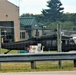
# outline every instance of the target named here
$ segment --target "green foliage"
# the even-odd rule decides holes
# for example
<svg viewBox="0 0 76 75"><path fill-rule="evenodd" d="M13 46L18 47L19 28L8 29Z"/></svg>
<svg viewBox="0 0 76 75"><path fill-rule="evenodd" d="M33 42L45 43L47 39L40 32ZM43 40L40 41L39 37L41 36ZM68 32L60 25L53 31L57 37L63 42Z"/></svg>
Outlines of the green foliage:
<svg viewBox="0 0 76 75"><path fill-rule="evenodd" d="M61 26L61 29L64 30L73 30L75 27L74 23L70 21L66 21L64 22L60 22ZM47 29L52 29L53 30L57 29L57 22L50 22L48 26L47 25Z"/></svg>
<svg viewBox="0 0 76 75"><path fill-rule="evenodd" d="M55 22L50 22L50 23L47 27L47 29L57 29L57 23Z"/></svg>
<svg viewBox="0 0 76 75"><path fill-rule="evenodd" d="M76 30L76 26L75 28L76 24L76 13L63 13L63 9L65 8L61 7L62 6L62 2L61 4L60 0L50 0L46 3L48 3L47 8L48 6L48 9L44 9L42 10L42 14L37 14L35 15L27 13L21 15L21 17L28 17L33 16L31 17L36 17L36 18L38 22L43 24L47 26L45 27L51 29L56 29L57 28L56 25L57 25L56 21L60 21L62 26L62 29L71 29Z"/></svg>
<svg viewBox="0 0 76 75"><path fill-rule="evenodd" d="M66 21L70 21L75 22L76 20L76 14L74 13L64 13L62 16L61 20L62 22Z"/></svg>
<svg viewBox="0 0 76 75"><path fill-rule="evenodd" d="M62 31L63 29L66 30L72 30L74 25L74 23L70 21L66 21L61 23Z"/></svg>
<svg viewBox="0 0 76 75"><path fill-rule="evenodd" d="M51 21L55 22L61 18L63 11L64 8L60 7L62 6L62 2L61 4L60 0L50 0L46 3L48 3L47 8L48 6L48 9L44 9L42 12L44 16L44 18L50 21Z"/></svg>
<svg viewBox="0 0 76 75"><path fill-rule="evenodd" d="M29 17L33 16L33 14L25 13L27 14L22 14L21 17Z"/></svg>
<svg viewBox="0 0 76 75"><path fill-rule="evenodd" d="M76 13L66 13L62 15L61 21L60 21L62 26L62 29L73 29L73 30L76 30L76 27L75 26L76 26ZM38 20L39 23L41 23L47 26L47 28L50 28L50 29L56 29L56 25L58 24L56 22L52 22L44 18L42 14L32 15L32 16L36 17L37 20ZM27 14L25 14L25 15L23 14L24 16L23 17L26 17ZM28 16L29 17L29 15ZM31 14L30 14L31 15Z"/></svg>
<svg viewBox="0 0 76 75"><path fill-rule="evenodd" d="M71 19L71 20L76 26L76 13L73 13L70 19Z"/></svg>

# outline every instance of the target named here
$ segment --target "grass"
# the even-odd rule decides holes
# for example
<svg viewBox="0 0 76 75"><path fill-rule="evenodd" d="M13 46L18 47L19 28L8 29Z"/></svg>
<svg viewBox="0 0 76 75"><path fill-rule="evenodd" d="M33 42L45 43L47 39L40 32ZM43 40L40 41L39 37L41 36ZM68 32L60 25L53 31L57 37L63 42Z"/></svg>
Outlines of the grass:
<svg viewBox="0 0 76 75"><path fill-rule="evenodd" d="M44 61L40 62L36 62L36 69L31 69L31 66L29 62L23 63L2 63L2 70L1 68L0 72L32 72L45 71L67 71L65 70L69 71L76 70L76 69L73 65L73 61L63 61L62 64L62 68L58 68L58 62L54 61L47 61L43 62Z"/></svg>
<svg viewBox="0 0 76 75"><path fill-rule="evenodd" d="M31 69L31 65L30 62L20 63L1 63L1 67L0 72L32 72L45 71L67 71L65 70L69 71L76 70L76 68L74 66L73 61L62 61L62 68L58 68L58 62L56 61L44 61L46 62L40 61L42 62L36 62L36 69ZM14 50L9 53L10 54L15 54L19 52ZM7 51L3 49L2 52L3 55L5 51L6 52Z"/></svg>
<svg viewBox="0 0 76 75"><path fill-rule="evenodd" d="M8 53L9 54L16 54L20 51L18 50L13 50ZM1 49L1 54L5 54L3 53L7 52L7 49Z"/></svg>

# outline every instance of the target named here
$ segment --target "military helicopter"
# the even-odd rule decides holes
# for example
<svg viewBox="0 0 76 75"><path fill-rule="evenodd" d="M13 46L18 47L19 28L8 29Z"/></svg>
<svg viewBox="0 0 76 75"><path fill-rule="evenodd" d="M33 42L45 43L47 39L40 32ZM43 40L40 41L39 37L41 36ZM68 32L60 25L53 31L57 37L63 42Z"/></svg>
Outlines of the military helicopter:
<svg viewBox="0 0 76 75"><path fill-rule="evenodd" d="M53 50L57 50L57 34L54 34L50 35L41 35L43 36L28 38L30 39L22 41L7 43L2 43L2 46L1 47L5 49L8 49L8 51L4 53L6 54L12 50L25 50L31 45L38 45L36 44L41 43L42 46L44 46L44 51L46 51L50 49L52 51ZM62 40L62 51L65 52L73 50L76 50L76 46L75 41L72 37L66 35L62 35L61 38L62 38L61 42Z"/></svg>

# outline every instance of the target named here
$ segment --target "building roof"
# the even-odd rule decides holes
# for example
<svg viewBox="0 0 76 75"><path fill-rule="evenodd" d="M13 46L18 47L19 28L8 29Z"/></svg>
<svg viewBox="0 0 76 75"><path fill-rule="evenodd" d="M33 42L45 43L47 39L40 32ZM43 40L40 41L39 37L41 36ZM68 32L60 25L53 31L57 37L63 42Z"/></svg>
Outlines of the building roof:
<svg viewBox="0 0 76 75"><path fill-rule="evenodd" d="M35 17L21 17L20 20L20 25L26 26L30 26L34 24L36 21Z"/></svg>
<svg viewBox="0 0 76 75"><path fill-rule="evenodd" d="M0 3L2 3L2 4L6 2L10 3L10 4L19 8L18 6L10 2L10 1L7 0L0 0ZM4 2L2 3L2 2Z"/></svg>
<svg viewBox="0 0 76 75"><path fill-rule="evenodd" d="M41 29L42 31L43 25L44 24L39 24L36 19L35 17L21 17L20 20L20 26L21 30L25 30L30 29L28 30L33 29Z"/></svg>

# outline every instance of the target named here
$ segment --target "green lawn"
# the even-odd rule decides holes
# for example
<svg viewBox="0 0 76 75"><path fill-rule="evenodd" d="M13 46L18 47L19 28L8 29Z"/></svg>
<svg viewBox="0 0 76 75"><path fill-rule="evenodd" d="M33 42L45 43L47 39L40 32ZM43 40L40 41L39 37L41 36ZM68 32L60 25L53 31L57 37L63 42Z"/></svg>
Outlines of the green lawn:
<svg viewBox="0 0 76 75"><path fill-rule="evenodd" d="M36 62L36 69L31 69L31 66L29 62L21 63L3 63L1 64L2 68L0 71L1 72L29 72L42 71L67 71L65 70L69 71L76 70L76 69L73 65L73 61L63 61L62 64L62 68L59 69L58 66L58 62L56 61L47 61L43 62Z"/></svg>
<svg viewBox="0 0 76 75"><path fill-rule="evenodd" d="M16 50L13 50L8 53L9 54L16 54L20 51ZM7 50L8 49L1 49L1 54L4 54Z"/></svg>

